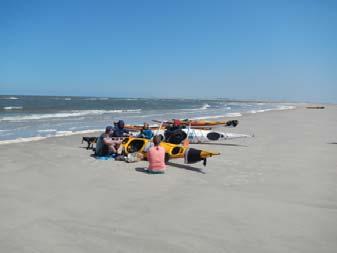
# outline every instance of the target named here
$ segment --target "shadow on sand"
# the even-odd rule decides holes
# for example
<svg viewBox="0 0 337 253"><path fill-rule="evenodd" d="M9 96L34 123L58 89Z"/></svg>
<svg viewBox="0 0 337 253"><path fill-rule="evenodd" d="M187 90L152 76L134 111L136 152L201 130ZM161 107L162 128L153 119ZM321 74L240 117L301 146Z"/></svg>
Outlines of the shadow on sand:
<svg viewBox="0 0 337 253"><path fill-rule="evenodd" d="M337 142L330 142L327 144L337 144Z"/></svg>
<svg viewBox="0 0 337 253"><path fill-rule="evenodd" d="M94 148L90 148L92 147L88 148L85 146L86 147L83 146L79 146L79 148L93 151Z"/></svg>
<svg viewBox="0 0 337 253"><path fill-rule="evenodd" d="M134 169L138 172L140 172L148 174L146 169L143 167L138 167Z"/></svg>
<svg viewBox="0 0 337 253"><path fill-rule="evenodd" d="M178 164L170 162L167 162L167 165L170 166L183 169L199 173L206 174L202 169L194 167L187 165ZM150 173L143 167L137 167L134 169L138 172L146 173L147 174L152 174Z"/></svg>
<svg viewBox="0 0 337 253"><path fill-rule="evenodd" d="M178 164L170 162L167 162L167 165L174 167L183 169L191 171L200 173L205 174L206 174L202 169L191 166L190 165Z"/></svg>
<svg viewBox="0 0 337 253"><path fill-rule="evenodd" d="M142 167L138 167L134 169L138 172L140 172L148 174L157 175L164 174L166 173L160 172L151 172L146 169L147 168Z"/></svg>
<svg viewBox="0 0 337 253"><path fill-rule="evenodd" d="M243 147L247 147L249 146L239 144L223 143L202 143L203 145L207 145L222 146L228 146Z"/></svg>

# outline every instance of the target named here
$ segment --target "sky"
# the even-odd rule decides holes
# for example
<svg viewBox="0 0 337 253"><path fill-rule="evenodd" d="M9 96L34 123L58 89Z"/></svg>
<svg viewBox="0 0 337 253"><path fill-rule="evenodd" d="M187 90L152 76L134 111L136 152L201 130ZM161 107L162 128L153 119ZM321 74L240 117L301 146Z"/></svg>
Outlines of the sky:
<svg viewBox="0 0 337 253"><path fill-rule="evenodd" d="M0 0L0 94L61 95L125 97L168 97L258 99L325 102L337 103L337 1L319 0L229 1L199 0L127 0L123 1L83 0L78 1L72 0Z"/></svg>

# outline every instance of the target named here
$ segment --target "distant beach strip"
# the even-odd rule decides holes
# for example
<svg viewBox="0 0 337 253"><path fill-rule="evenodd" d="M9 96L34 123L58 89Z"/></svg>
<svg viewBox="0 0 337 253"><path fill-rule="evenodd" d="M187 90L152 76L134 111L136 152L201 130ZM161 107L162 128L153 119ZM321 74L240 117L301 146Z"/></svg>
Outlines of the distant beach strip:
<svg viewBox="0 0 337 253"><path fill-rule="evenodd" d="M91 97L63 97L41 96L0 96L0 144L27 141L32 141L57 136L63 136L81 133L87 133L99 131L112 122L122 119L129 124L141 124L145 122L153 124L152 120L185 119L190 119L207 120L239 117L245 114L250 114L261 113L274 110L287 110L296 108L296 104L292 103L243 101L237 101L222 99L169 99L123 98Z"/></svg>

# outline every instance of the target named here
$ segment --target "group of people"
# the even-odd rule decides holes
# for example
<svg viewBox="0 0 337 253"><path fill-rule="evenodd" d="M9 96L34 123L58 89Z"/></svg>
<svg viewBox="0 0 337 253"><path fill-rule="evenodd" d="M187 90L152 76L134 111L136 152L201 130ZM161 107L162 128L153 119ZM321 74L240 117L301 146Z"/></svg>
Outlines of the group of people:
<svg viewBox="0 0 337 253"><path fill-rule="evenodd" d="M99 156L106 156L114 154L117 154L119 149L120 149L122 141L122 138L125 137L130 136L130 134L128 130L124 128L125 124L123 120L119 120L115 125L114 127L112 126L107 126L104 133L99 136L97 140L95 153Z"/></svg>
<svg viewBox="0 0 337 253"><path fill-rule="evenodd" d="M121 143L122 145L123 138L131 135L127 129L125 129L125 124L123 120L119 120L114 126L107 126L104 133L100 135L97 140L95 152L97 156L121 155L123 151ZM154 145L147 151L147 159L149 163L147 170L150 173L164 173L166 167L165 164L165 149L160 146L161 138L159 135L154 136L153 132L149 127L149 123L145 123L140 133L137 137L149 139L152 139Z"/></svg>

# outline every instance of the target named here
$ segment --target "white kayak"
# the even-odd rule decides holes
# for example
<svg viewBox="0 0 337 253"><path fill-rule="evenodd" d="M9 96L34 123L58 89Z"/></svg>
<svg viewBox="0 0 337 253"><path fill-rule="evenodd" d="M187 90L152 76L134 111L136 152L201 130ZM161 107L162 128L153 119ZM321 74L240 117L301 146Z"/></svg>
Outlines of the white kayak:
<svg viewBox="0 0 337 253"><path fill-rule="evenodd" d="M187 134L189 142L192 143L199 143L216 142L220 142L233 139L245 138L249 138L254 136L252 135L245 134L231 133L226 133L210 130L190 129L183 129L183 131Z"/></svg>
<svg viewBox="0 0 337 253"><path fill-rule="evenodd" d="M245 134L231 133L227 133L211 130L193 129L189 129L185 128L187 129L181 129L186 135L189 141L189 143L194 143L192 144L200 143L221 142L232 139L247 138L254 137L254 135ZM164 135L165 129L160 129L162 130L153 130L154 134L157 135L162 135L164 139Z"/></svg>

